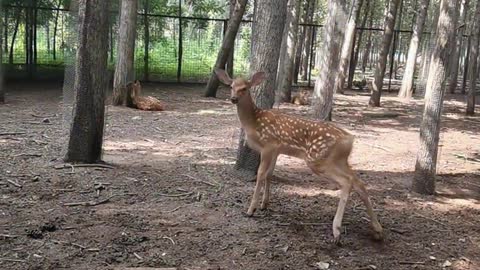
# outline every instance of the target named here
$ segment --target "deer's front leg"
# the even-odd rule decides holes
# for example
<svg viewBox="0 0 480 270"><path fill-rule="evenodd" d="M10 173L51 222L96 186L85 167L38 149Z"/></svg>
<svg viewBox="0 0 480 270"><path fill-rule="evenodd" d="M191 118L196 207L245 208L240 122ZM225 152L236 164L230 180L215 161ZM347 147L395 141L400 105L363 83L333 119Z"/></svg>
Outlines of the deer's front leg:
<svg viewBox="0 0 480 270"><path fill-rule="evenodd" d="M258 207L260 195L261 190L264 185L266 181L267 176L269 167L270 167L271 161L273 157L273 151L271 150L262 150L261 155L261 160L259 168L257 173L257 177L256 184L253 196L251 202L250 206L247 212L247 215L252 216L255 211Z"/></svg>
<svg viewBox="0 0 480 270"><path fill-rule="evenodd" d="M273 173L277 159L278 155L278 153L273 153L272 158L267 171L267 175L265 181L265 186L261 205L260 207L262 210L267 209L269 202L270 196L270 192L271 180L273 176Z"/></svg>

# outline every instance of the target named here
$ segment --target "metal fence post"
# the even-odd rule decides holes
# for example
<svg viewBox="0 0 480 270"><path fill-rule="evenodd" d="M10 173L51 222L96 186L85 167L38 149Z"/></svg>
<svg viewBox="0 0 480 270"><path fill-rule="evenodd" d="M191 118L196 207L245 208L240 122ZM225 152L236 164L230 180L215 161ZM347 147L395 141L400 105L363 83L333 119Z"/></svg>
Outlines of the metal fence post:
<svg viewBox="0 0 480 270"><path fill-rule="evenodd" d="M178 58L177 77L177 82L180 83L181 81L182 64L183 52L183 41L182 22L182 5L181 1L183 0L179 0L179 44L178 42L179 50Z"/></svg>

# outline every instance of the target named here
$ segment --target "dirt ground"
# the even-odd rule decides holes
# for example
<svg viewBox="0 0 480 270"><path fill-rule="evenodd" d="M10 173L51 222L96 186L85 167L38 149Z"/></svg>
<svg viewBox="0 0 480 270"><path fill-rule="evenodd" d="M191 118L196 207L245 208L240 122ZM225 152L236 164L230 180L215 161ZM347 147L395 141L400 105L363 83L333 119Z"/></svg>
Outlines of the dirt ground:
<svg viewBox="0 0 480 270"><path fill-rule="evenodd" d="M202 86L145 85L146 92L161 98L171 106L167 112L144 112L121 107L108 107L104 159L115 168L61 168L65 139L61 84L34 83L7 85L7 103L0 109L0 269L122 269L126 267L147 267L187 269L323 269L369 269L480 269L480 163L465 158L480 159L480 117L465 118L463 98L459 96L447 96L443 119L438 166L437 196L421 196L410 193L409 188L412 178L418 139L418 126L421 119L421 100L403 104L391 95L383 98L383 108L377 109L367 108L367 94L351 92L337 99L334 114L335 121L356 134L357 138L351 162L369 188L379 218L386 231L386 239L380 243L372 240L366 214L358 196L353 193L345 214L342 247L332 244L331 224L338 201L336 186L311 174L302 161L284 156L280 158L275 173L271 206L268 211L257 211L252 219L244 215L255 184L232 170L234 164L239 131L235 108L227 101L228 91L222 90L218 99L202 98ZM291 114L308 116L310 108L286 104L278 109ZM379 117L377 111L390 113Z"/></svg>

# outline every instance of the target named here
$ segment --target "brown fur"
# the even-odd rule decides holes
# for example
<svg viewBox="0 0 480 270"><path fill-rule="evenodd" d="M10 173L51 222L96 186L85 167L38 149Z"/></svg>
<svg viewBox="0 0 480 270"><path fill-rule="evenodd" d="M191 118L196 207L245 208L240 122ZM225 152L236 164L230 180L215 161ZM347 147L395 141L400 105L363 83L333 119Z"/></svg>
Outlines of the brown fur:
<svg viewBox="0 0 480 270"><path fill-rule="evenodd" d="M127 85L128 93L127 102L127 106L138 109L148 111L164 111L166 108L165 104L157 98L150 96L141 96L141 83L137 80L134 82L132 82Z"/></svg>
<svg viewBox="0 0 480 270"><path fill-rule="evenodd" d="M310 103L309 99L310 97L310 93L309 91L304 89L305 90L301 90L299 93L292 97L291 103L298 105L309 105Z"/></svg>

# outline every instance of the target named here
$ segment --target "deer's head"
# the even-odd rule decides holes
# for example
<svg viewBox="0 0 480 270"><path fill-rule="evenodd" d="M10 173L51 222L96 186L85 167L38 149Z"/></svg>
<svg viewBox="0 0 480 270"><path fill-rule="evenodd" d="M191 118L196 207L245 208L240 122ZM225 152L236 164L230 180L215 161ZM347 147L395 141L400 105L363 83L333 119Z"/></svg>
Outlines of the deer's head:
<svg viewBox="0 0 480 270"><path fill-rule="evenodd" d="M258 85L265 79L266 75L264 72L257 72L252 76L250 80L242 78L231 79L229 75L225 71L221 69L215 69L215 73L221 82L231 87L231 102L236 105L240 100L247 96L248 91L253 87Z"/></svg>

